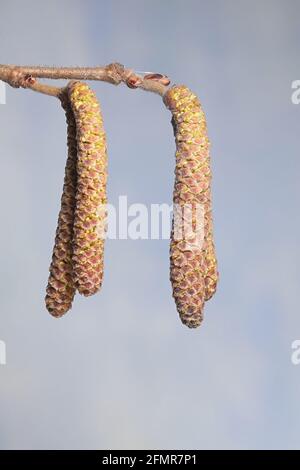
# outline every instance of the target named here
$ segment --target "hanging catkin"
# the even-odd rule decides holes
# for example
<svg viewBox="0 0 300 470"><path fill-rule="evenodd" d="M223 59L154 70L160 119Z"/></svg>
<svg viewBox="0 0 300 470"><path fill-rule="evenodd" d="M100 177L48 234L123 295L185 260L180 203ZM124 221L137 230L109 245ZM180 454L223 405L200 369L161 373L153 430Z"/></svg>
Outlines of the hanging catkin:
<svg viewBox="0 0 300 470"><path fill-rule="evenodd" d="M77 183L77 172L76 168L77 164L77 153L76 128L75 119L69 101L68 95L65 91L61 97L61 102L65 112L67 124L67 139L68 153L66 165L62 198L61 199L61 206L58 221L52 259L45 300L48 311L55 317L60 317L68 311L71 307L75 293L75 289L72 272L73 234L76 189Z"/></svg>
<svg viewBox="0 0 300 470"><path fill-rule="evenodd" d="M106 193L107 171L106 139L100 107L95 94L85 83L73 82L68 86L69 98L76 121L77 143L77 186L73 246L73 271L75 284L80 294L87 296L96 293L102 285L103 271L104 243L106 219Z"/></svg>
<svg viewBox="0 0 300 470"><path fill-rule="evenodd" d="M164 96L164 102L171 112L176 144L176 159L175 182L173 198L174 206L174 214L179 211L183 214L183 218L179 218L179 222L174 219L171 236L170 257L170 276L175 300L182 322L192 329L198 326L202 323L204 302L212 296L216 288L218 276L212 233L212 226L210 192L210 169L209 146L205 116L197 97L186 86L174 86L167 91ZM192 228L195 231L187 236L185 232L186 210L191 212ZM202 228L200 223L198 208L202 208L204 218ZM176 236L175 229L179 230L179 235L183 231L181 239ZM203 237L200 236L203 230Z"/></svg>

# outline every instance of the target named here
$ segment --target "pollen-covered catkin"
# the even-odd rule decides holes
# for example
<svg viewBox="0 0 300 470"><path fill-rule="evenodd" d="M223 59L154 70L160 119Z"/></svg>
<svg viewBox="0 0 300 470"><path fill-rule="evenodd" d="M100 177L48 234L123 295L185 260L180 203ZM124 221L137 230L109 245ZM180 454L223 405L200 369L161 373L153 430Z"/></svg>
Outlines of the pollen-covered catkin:
<svg viewBox="0 0 300 470"><path fill-rule="evenodd" d="M45 300L47 309L52 316L56 317L61 317L71 308L76 289L73 280L72 265L73 243L73 231L75 204L75 200L77 181L77 153L76 130L75 119L69 101L67 93L64 93L61 97L61 102L65 112L67 124L67 139L68 153L65 170L63 192L61 200L61 208L59 214L52 259Z"/></svg>
<svg viewBox="0 0 300 470"><path fill-rule="evenodd" d="M77 186L73 246L73 271L75 284L80 294L87 296L92 295L98 291L102 283L103 273L104 244L106 224L106 193L107 169L106 138L99 103L95 94L85 83L73 82L68 87L69 97L76 122L77 142Z"/></svg>
<svg viewBox="0 0 300 470"><path fill-rule="evenodd" d="M174 218L171 236L170 257L170 276L175 300L182 322L192 329L198 326L202 323L204 302L212 296L216 287L218 275L212 235L212 226L210 184L211 176L210 169L209 146L205 116L197 97L186 86L174 86L167 91L164 96L164 102L171 112L176 144L176 158L175 181L173 198L174 208ZM179 211L180 217L175 218ZM190 224L186 223L190 217Z"/></svg>

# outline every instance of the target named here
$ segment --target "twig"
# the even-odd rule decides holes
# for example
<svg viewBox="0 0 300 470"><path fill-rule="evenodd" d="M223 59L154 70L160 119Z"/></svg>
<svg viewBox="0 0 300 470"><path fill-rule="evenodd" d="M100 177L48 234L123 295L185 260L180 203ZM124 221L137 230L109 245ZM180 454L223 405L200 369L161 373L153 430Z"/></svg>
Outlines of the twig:
<svg viewBox="0 0 300 470"><path fill-rule="evenodd" d="M49 95L59 97L62 91L61 88L41 84L37 82L36 78L83 80L95 80L104 81L116 85L124 83L130 88L140 88L144 90L156 93L163 96L170 81L167 77L159 74L148 74L144 76L137 74L131 69L127 69L122 65L118 63L114 63L101 67L55 67L33 66L0 65L0 80L4 81L13 87L18 88L20 87L27 88Z"/></svg>

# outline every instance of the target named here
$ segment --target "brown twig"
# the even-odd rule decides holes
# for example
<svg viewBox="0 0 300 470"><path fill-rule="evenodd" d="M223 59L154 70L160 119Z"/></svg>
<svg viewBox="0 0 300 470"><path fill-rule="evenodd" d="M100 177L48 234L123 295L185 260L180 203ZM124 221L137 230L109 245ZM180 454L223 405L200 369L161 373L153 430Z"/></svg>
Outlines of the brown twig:
<svg viewBox="0 0 300 470"><path fill-rule="evenodd" d="M83 80L95 80L104 81L116 85L124 83L130 88L137 88L156 93L162 96L168 90L167 86L170 82L166 76L159 74L147 74L144 76L137 74L131 69L127 69L122 65L118 63L114 63L101 67L55 67L33 66L28 66L0 65L0 80L4 81L13 87L17 88L21 87L28 88L48 95L60 97L62 89L57 87L42 84L37 82L37 78Z"/></svg>

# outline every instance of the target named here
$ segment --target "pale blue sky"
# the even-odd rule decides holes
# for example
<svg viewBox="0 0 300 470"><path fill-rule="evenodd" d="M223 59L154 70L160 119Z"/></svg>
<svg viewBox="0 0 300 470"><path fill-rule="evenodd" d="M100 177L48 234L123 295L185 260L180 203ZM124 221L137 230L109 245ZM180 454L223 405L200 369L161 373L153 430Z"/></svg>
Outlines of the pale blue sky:
<svg viewBox="0 0 300 470"><path fill-rule="evenodd" d="M185 83L199 95L205 109L212 146L213 187L215 233L221 278L218 293L207 305L203 327L192 332L180 324L171 294L167 241L107 241L103 292L89 299L77 297L72 312L60 321L49 316L43 305L60 197L66 153L66 132L63 113L54 99L21 90L7 90L7 105L0 105L1 211L0 251L1 263L0 339L7 344L7 366L0 366L0 447L4 449L106 448L198 448L299 448L300 420L299 402L300 368L290 362L292 340L300 339L299 286L299 135L300 107L291 103L291 82L300 78L299 39L300 1L286 0L136 1L56 1L46 2L13 0L1 4L0 27L1 63L63 65L97 65L118 61L136 69L165 73L176 83ZM158 96L101 83L93 83L103 108L109 148L109 198L114 203L120 194L128 196L129 202L154 203L171 202L174 164L174 143L169 114Z"/></svg>

